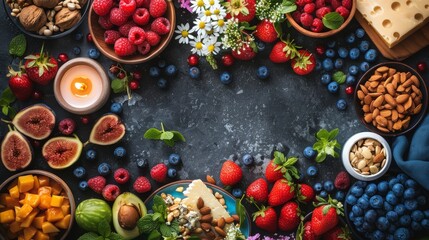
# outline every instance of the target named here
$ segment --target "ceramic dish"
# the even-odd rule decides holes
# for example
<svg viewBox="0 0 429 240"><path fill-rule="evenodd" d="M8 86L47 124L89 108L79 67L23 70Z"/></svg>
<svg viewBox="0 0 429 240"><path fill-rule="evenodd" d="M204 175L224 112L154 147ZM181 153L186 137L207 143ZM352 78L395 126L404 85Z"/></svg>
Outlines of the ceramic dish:
<svg viewBox="0 0 429 240"><path fill-rule="evenodd" d="M174 197L185 198L182 192L175 191L177 188L181 187L185 190L189 185L193 181L189 180L181 180L183 181L178 181L165 185L154 192L145 200L145 204L148 209L152 209L153 203L153 197L156 195L160 195L161 193L170 194ZM223 189L215 185L205 182L208 188L212 189L214 192L218 192L222 194L225 200L225 203L227 207L227 211L231 214L236 214L236 210L235 203L236 205L236 200L231 194L227 192ZM243 222L242 226L240 228L243 234L247 237L249 237L251 230L251 221L249 216L246 211L246 217Z"/></svg>

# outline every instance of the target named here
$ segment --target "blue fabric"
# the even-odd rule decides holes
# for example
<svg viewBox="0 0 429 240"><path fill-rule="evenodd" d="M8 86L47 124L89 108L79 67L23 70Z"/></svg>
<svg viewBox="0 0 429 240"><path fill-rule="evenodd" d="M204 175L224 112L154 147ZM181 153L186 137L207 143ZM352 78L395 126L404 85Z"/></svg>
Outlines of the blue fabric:
<svg viewBox="0 0 429 240"><path fill-rule="evenodd" d="M398 166L408 175L414 179L419 182L422 187L429 191L429 115L427 115L423 121L418 127L411 138L411 145L408 139L404 136L400 136L396 138L393 144L393 156Z"/></svg>

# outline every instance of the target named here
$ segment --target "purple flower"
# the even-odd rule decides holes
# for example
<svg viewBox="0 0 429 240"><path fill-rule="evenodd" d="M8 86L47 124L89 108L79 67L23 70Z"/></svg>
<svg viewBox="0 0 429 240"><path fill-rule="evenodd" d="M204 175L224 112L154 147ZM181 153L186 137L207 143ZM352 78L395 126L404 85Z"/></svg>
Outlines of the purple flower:
<svg viewBox="0 0 429 240"><path fill-rule="evenodd" d="M178 0L180 3L181 4L180 7L186 9L190 12L192 12L192 10L190 6L191 5L190 0Z"/></svg>

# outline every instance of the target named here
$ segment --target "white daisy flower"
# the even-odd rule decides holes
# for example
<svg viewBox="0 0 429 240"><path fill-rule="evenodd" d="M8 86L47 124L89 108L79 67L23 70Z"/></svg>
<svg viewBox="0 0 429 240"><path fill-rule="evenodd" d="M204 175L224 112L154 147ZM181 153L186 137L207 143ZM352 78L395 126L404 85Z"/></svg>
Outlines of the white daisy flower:
<svg viewBox="0 0 429 240"><path fill-rule="evenodd" d="M190 28L189 23L185 23L187 24L181 24L177 26L177 30L175 30L175 33L179 34L174 38L179 41L180 44L187 44L189 43L189 39L194 39L194 36L190 34L189 29Z"/></svg>
<svg viewBox="0 0 429 240"><path fill-rule="evenodd" d="M199 36L202 38L208 37L207 36L207 31L211 31L210 30L212 27L210 22L206 22L200 19L196 19L194 22L194 26L191 31L192 32L197 32L198 36Z"/></svg>
<svg viewBox="0 0 429 240"><path fill-rule="evenodd" d="M213 6L217 4L220 4L220 1L218 0L204 0L205 5L208 6Z"/></svg>
<svg viewBox="0 0 429 240"><path fill-rule="evenodd" d="M201 39L201 37L197 36L195 39L190 41L190 45L192 46L191 52L200 56L204 55L203 54L203 47L204 45Z"/></svg>
<svg viewBox="0 0 429 240"><path fill-rule="evenodd" d="M220 50L221 42L219 42L218 43L217 38L209 38L205 40L203 46L203 54L207 56L208 55L216 55Z"/></svg>
<svg viewBox="0 0 429 240"><path fill-rule="evenodd" d="M192 12L199 14L203 11L204 11L205 7L205 5L204 0L191 0L191 6Z"/></svg>
<svg viewBox="0 0 429 240"><path fill-rule="evenodd" d="M213 26L214 31L218 33L219 34L223 33L225 29L227 24L226 23L224 19L222 18L220 19L218 19L218 20L211 23Z"/></svg>
<svg viewBox="0 0 429 240"><path fill-rule="evenodd" d="M207 31L206 31L208 38L212 38L215 37L215 38L219 37L220 34L218 30L213 27L209 30Z"/></svg>
<svg viewBox="0 0 429 240"><path fill-rule="evenodd" d="M200 13L199 17L202 21L207 22L209 22L215 19L216 17L217 16L212 14L214 13L209 9L206 9Z"/></svg>
<svg viewBox="0 0 429 240"><path fill-rule="evenodd" d="M212 14L212 19L215 20L224 19L226 15L226 9L222 6L219 4L217 4L210 7L210 10Z"/></svg>

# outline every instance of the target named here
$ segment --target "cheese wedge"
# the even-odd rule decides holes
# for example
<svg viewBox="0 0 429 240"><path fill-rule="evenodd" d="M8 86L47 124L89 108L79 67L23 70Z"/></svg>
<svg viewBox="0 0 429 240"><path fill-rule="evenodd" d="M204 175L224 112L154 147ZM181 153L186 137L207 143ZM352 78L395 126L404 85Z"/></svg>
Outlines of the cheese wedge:
<svg viewBox="0 0 429 240"><path fill-rule="evenodd" d="M393 47L404 39L423 26L429 21L429 0L357 0L357 9L384 41L390 49Z"/></svg>

